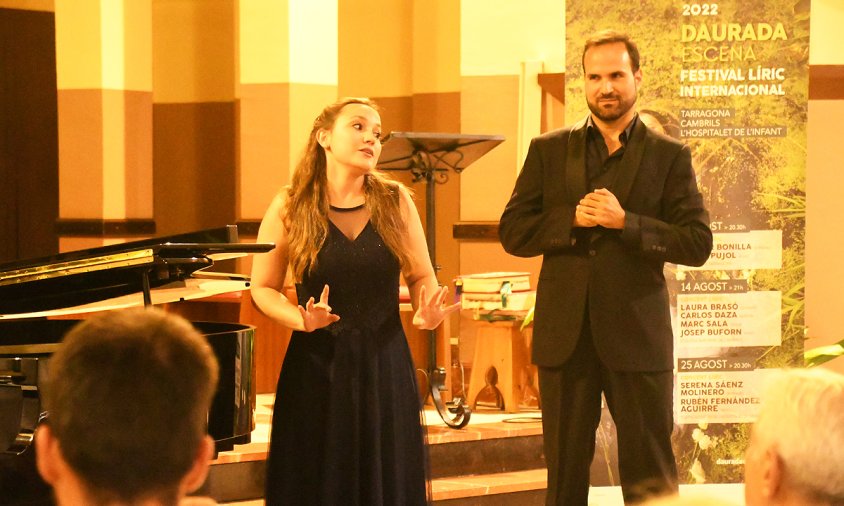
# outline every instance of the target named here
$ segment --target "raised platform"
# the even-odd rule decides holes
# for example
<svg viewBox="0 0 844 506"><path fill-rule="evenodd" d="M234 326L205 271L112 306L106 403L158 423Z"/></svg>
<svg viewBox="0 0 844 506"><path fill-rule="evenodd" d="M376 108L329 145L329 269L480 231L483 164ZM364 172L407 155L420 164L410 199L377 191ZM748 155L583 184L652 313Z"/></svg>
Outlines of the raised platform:
<svg viewBox="0 0 844 506"><path fill-rule="evenodd" d="M434 506L502 506L509 505L528 506L544 504L546 473L542 449L541 420L539 411L523 411L517 414L509 414L493 411L473 411L470 425L460 430L448 428L433 409L428 409L425 416L431 460L432 486ZM256 427L250 444L236 446L233 451L221 453L212 465L208 481L199 493L212 497L221 503L242 506L259 506L265 504L262 500L272 407L274 394L259 394L257 400ZM739 504L743 504L743 485L683 485L681 495L702 495ZM620 487L591 487L589 506L623 506Z"/></svg>
<svg viewBox="0 0 844 506"><path fill-rule="evenodd" d="M532 493L540 499L544 497L545 479L544 461L542 457L541 423L538 412L524 412L517 415L479 412L473 413L470 425L460 430L448 429L434 409L427 409L425 416L431 461L432 487L435 504L470 504L461 500L483 496L518 496ZM200 492L224 503L260 504L263 490L273 399L273 394L260 394L257 398L255 417L256 427L250 444L236 446L232 451L220 453L212 465L208 481ZM543 502L519 502L510 504L540 504Z"/></svg>

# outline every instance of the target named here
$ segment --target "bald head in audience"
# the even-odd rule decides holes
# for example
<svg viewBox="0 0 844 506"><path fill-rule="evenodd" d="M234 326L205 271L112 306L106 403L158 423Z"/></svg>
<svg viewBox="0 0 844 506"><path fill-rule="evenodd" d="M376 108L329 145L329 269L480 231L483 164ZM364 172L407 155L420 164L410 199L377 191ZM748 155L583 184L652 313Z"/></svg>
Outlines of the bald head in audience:
<svg viewBox="0 0 844 506"><path fill-rule="evenodd" d="M747 506L793 505L797 506L844 505L844 376L823 368L789 370L775 373L764 393L759 417L753 428L745 459L745 497Z"/></svg>

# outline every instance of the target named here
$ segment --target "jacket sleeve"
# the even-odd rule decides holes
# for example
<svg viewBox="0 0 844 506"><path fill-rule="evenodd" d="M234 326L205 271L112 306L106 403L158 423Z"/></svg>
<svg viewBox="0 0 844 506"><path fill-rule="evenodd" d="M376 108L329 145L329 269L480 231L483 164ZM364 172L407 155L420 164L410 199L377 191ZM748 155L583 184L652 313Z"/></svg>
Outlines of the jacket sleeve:
<svg viewBox="0 0 844 506"><path fill-rule="evenodd" d="M639 249L645 256L667 262L692 266L701 266L708 260L712 247L712 233L710 228L709 215L703 203L703 197L698 188L691 162L691 153L689 147L684 145L677 152L670 166L660 202L660 215L657 217L634 213L626 210L625 225L621 235L622 240L631 247Z"/></svg>
<svg viewBox="0 0 844 506"><path fill-rule="evenodd" d="M549 199L549 187L548 182L551 177L563 178L564 156L560 158L549 156L546 147L557 139L534 138L531 142L523 168L517 179L514 189L500 219L499 226L499 238L506 252L516 256L532 257L573 247L572 225L575 207L562 202L562 194Z"/></svg>

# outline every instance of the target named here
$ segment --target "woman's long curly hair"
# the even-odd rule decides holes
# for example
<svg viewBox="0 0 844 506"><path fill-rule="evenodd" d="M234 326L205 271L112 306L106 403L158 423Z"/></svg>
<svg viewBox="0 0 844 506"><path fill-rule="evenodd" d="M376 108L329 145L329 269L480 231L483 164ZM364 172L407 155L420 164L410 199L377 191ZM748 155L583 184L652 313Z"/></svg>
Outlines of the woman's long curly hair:
<svg viewBox="0 0 844 506"><path fill-rule="evenodd" d="M331 129L342 109L349 104L363 104L378 111L377 105L367 98L344 98L326 107L314 122L304 153L297 165L290 183L285 189L287 197L285 206L281 212L281 219L287 231L290 264L294 281L300 282L308 271L316 266L318 253L325 242L328 232L328 215L329 205L326 156L323 148L317 140L318 131ZM398 259L402 267L409 266L410 258L404 239L407 231L407 226L402 216L400 204L401 184L389 179L379 171L374 170L365 175L364 188L366 206L370 213L372 224L389 249Z"/></svg>

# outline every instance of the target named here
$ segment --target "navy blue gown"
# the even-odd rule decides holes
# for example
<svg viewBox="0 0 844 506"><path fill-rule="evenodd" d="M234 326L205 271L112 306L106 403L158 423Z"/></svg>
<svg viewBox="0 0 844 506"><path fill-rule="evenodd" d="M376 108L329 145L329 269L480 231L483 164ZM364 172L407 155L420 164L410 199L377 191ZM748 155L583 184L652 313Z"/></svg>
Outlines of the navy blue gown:
<svg viewBox="0 0 844 506"><path fill-rule="evenodd" d="M310 333L294 332L282 366L275 401L266 482L266 505L344 505L377 506L422 505L427 503L427 459L415 371L399 315L398 292L400 265L368 219L368 211L353 207L346 213L331 212L334 218L351 218L365 224L357 237L351 240L333 222L329 222L329 232L314 269L297 286L298 302L304 306L310 296L317 301L326 283L330 286L329 305L341 319L325 328Z"/></svg>

